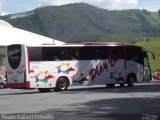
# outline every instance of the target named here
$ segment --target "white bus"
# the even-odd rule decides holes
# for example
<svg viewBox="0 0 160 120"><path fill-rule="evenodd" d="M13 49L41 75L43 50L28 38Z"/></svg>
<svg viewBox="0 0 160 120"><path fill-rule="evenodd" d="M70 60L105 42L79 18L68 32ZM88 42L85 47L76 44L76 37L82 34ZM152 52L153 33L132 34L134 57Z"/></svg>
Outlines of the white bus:
<svg viewBox="0 0 160 120"><path fill-rule="evenodd" d="M147 54L147 50L141 47L132 45L124 45L120 43L108 42L83 42L85 43L73 44L68 44L59 46L55 45L45 45L33 47L19 44L11 45L7 47L6 67L7 85L8 88L23 89L28 89L37 88L41 92L48 92L52 89L59 91L67 90L68 86L75 85L96 85L105 84L106 86L113 87L117 84L120 84L120 86L124 86L126 84L129 86L133 86L135 81L136 82L151 81L151 70Z"/></svg>

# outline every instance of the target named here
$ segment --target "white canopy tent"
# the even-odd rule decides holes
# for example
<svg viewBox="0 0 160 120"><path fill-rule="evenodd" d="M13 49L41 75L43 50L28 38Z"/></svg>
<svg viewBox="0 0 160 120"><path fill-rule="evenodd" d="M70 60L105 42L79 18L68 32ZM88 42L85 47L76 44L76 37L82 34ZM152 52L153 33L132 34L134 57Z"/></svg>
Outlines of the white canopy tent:
<svg viewBox="0 0 160 120"><path fill-rule="evenodd" d="M14 44L25 44L29 46L35 46L45 44L52 44L61 45L65 43L63 42L40 35L27 31L20 29L14 27L8 23L2 20L0 20L0 65L1 67L4 63L5 51L7 45Z"/></svg>
<svg viewBox="0 0 160 120"><path fill-rule="evenodd" d="M54 39L53 39L40 35L30 32L20 29L14 27L8 23L2 20L0 20L0 55L4 55L5 53L4 54L5 48L4 50L5 46L12 44L25 44L29 46L35 46L45 44L52 44L61 45L65 43Z"/></svg>
<svg viewBox="0 0 160 120"><path fill-rule="evenodd" d="M5 46L11 44L25 44L30 46L41 45L46 43L47 44L56 44L58 45L63 44L65 43L57 40L42 36L43 35L40 35L30 32L20 29L16 28L12 26L8 23L4 21L0 20L0 46Z"/></svg>

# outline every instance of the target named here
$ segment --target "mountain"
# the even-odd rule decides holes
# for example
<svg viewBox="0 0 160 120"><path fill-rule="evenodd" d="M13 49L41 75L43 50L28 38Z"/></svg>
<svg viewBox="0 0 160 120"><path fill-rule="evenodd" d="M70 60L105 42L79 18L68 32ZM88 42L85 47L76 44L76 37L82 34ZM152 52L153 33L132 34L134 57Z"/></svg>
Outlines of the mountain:
<svg viewBox="0 0 160 120"><path fill-rule="evenodd" d="M74 4L70 4L59 6L49 6L38 8L34 10L22 13L3 16L0 17L0 19L5 20L14 26L23 29L36 33L49 37L50 37L66 42L70 42L91 41L119 41L127 43L132 42L136 39L140 39L142 37L147 36L156 35L160 33L160 20L158 17L158 13L150 12L146 10L108 10L99 8L88 4L82 3L76 3Z"/></svg>

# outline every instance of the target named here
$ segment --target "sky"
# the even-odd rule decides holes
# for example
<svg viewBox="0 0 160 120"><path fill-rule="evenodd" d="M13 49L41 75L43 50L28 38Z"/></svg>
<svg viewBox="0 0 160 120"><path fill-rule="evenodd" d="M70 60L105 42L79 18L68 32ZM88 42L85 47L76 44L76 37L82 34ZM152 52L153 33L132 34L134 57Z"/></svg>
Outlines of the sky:
<svg viewBox="0 0 160 120"><path fill-rule="evenodd" d="M82 2L90 4L101 8L113 10L132 9L145 9L149 11L158 11L160 8L160 0L0 0L0 15L12 14L17 13L29 11L34 9L38 7L45 6L57 6L72 3L78 3Z"/></svg>

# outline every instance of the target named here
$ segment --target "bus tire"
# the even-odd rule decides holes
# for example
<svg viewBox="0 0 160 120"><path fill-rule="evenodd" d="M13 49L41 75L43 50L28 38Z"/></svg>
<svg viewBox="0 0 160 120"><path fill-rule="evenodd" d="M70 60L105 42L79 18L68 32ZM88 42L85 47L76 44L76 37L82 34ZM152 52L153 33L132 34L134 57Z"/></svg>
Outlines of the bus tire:
<svg viewBox="0 0 160 120"><path fill-rule="evenodd" d="M134 86L134 82L136 81L136 76L134 75L128 75L127 79L127 83L128 87L130 87Z"/></svg>
<svg viewBox="0 0 160 120"><path fill-rule="evenodd" d="M55 91L63 91L67 90L69 84L67 79L65 78L61 78L59 79L58 80L56 86Z"/></svg>
<svg viewBox="0 0 160 120"><path fill-rule="evenodd" d="M39 88L39 90L38 88L39 92L43 93L47 92L50 92L51 89L49 88Z"/></svg>
<svg viewBox="0 0 160 120"><path fill-rule="evenodd" d="M0 89L4 89L5 88L5 84L1 83L0 84Z"/></svg>
<svg viewBox="0 0 160 120"><path fill-rule="evenodd" d="M106 84L106 87L113 88L115 87L115 84Z"/></svg>

